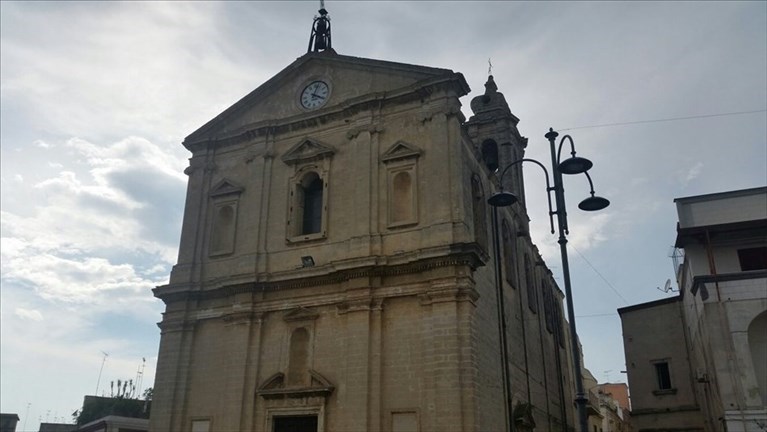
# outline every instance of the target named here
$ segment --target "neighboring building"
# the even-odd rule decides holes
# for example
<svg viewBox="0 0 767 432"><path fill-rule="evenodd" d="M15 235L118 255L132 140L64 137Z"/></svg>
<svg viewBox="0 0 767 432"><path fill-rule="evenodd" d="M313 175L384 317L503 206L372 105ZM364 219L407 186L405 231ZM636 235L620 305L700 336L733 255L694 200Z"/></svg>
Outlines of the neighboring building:
<svg viewBox="0 0 767 432"><path fill-rule="evenodd" d="M0 432L16 432L16 426L19 420L20 420L17 414L13 413L2 413L0 416Z"/></svg>
<svg viewBox="0 0 767 432"><path fill-rule="evenodd" d="M630 415L628 411L628 386L623 383L611 384L613 383L598 384L596 379L590 371L584 368L583 370L584 388L587 392L588 402L587 407L588 421L587 425L589 432L631 432Z"/></svg>
<svg viewBox="0 0 767 432"><path fill-rule="evenodd" d="M623 383L604 383L597 386L594 390L596 392L599 402L600 412L602 419L601 427L599 428L600 432L628 432L632 431L630 415L628 407L628 386Z"/></svg>
<svg viewBox="0 0 767 432"><path fill-rule="evenodd" d="M631 409L628 385L624 383L604 383L599 385L598 391L614 399L624 411L630 411Z"/></svg>
<svg viewBox="0 0 767 432"><path fill-rule="evenodd" d="M153 292L165 303L150 425L152 431L395 431L500 431L506 429L504 384L509 381L518 430L555 431L572 430L574 419L571 351L562 309L562 294L529 238L528 218L523 204L499 210L498 232L501 278L496 278L491 213L486 200L497 188L496 170L522 158L528 141L516 130L517 121L490 76L484 94L471 100L472 117L466 122L459 99L470 91L463 76L450 70L345 56L331 50L328 39L269 80L186 138L183 144L192 153L179 256L168 283ZM503 185L524 200L521 166L515 166ZM496 292L500 285L507 325L501 326ZM505 326L509 352L500 352L500 328Z"/></svg>
<svg viewBox="0 0 767 432"><path fill-rule="evenodd" d="M767 427L767 187L675 199L679 219L676 246L683 261L677 268L677 278L680 291L678 296L620 309L632 405L632 419L637 430L690 431L764 431Z"/></svg>
<svg viewBox="0 0 767 432"><path fill-rule="evenodd" d="M98 419L83 425L76 429L75 432L145 432L149 430L149 420L147 419L109 415L105 417Z"/></svg>
<svg viewBox="0 0 767 432"><path fill-rule="evenodd" d="M77 424L56 423L52 423L42 422L39 427L38 432L77 432Z"/></svg>

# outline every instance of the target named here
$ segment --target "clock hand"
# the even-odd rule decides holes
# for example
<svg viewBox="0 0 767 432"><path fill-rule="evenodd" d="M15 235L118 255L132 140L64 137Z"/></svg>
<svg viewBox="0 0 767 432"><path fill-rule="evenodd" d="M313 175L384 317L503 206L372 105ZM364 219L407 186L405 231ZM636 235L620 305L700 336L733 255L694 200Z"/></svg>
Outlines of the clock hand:
<svg viewBox="0 0 767 432"><path fill-rule="evenodd" d="M315 93L313 93L312 96L314 98L325 99L325 97L323 96L318 95Z"/></svg>

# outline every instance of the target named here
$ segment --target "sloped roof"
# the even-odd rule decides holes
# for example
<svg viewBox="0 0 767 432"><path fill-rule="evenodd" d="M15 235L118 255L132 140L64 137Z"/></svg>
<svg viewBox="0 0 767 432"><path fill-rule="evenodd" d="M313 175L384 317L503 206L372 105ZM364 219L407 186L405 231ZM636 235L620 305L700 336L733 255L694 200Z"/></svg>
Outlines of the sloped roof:
<svg viewBox="0 0 767 432"><path fill-rule="evenodd" d="M464 94L468 93L469 88L462 76L449 69L438 68L342 55L338 54L331 50L321 52L310 52L300 57L264 83L186 137L184 143L198 142L209 138L216 133L217 129L241 115L264 99L271 95L284 84L298 75L304 69L317 62L339 67L356 68L365 68L383 73L407 75L412 78L413 83L439 77L453 77L458 76Z"/></svg>

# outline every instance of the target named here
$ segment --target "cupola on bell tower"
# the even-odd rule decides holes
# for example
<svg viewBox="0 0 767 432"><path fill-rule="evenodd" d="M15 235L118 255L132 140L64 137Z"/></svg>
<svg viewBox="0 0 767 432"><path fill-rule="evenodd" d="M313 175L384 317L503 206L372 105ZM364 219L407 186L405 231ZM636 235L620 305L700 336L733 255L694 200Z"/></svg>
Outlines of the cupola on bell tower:
<svg viewBox="0 0 767 432"><path fill-rule="evenodd" d="M484 94L474 97L471 101L470 105L473 115L466 124L469 135L478 146L477 151L479 157L491 175L498 169L502 169L515 161L522 159L527 145L527 138L520 135L517 126L519 119L511 111L502 93L498 91L493 75L489 75L485 87ZM522 168L520 164L511 168L512 173L505 176L503 189L514 193L524 206L525 201Z"/></svg>

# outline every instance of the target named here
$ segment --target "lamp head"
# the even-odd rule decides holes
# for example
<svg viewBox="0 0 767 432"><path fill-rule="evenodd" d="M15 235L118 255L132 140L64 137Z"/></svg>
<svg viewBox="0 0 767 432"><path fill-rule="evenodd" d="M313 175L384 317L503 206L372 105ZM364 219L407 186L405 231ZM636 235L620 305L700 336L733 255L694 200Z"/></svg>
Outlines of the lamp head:
<svg viewBox="0 0 767 432"><path fill-rule="evenodd" d="M588 159L576 156L572 156L559 164L558 168L561 173L570 175L575 174L579 174L587 172L594 164Z"/></svg>
<svg viewBox="0 0 767 432"><path fill-rule="evenodd" d="M510 206L518 201L518 197L512 193L504 191L500 191L492 195L487 201L491 206L498 207L505 207Z"/></svg>
<svg viewBox="0 0 767 432"><path fill-rule="evenodd" d="M578 204L579 208L584 211L596 211L601 210L609 206L610 202L608 199L602 197L596 196L592 195L592 196L585 199Z"/></svg>

